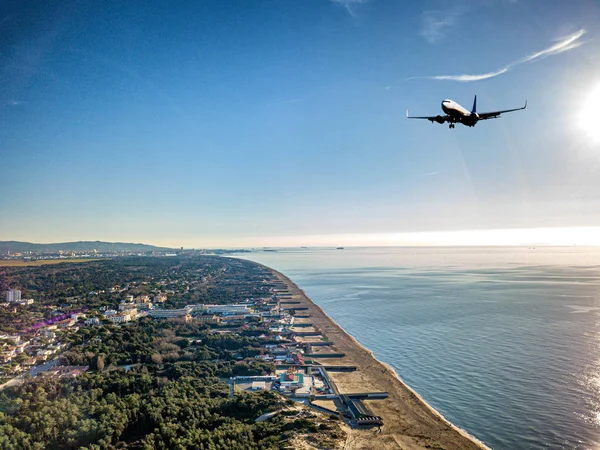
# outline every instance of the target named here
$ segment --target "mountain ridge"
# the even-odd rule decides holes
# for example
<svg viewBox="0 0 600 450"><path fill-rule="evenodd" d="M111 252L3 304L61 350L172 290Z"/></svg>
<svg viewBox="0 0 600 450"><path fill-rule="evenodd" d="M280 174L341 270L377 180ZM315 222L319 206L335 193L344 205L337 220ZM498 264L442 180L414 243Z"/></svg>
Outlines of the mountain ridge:
<svg viewBox="0 0 600 450"><path fill-rule="evenodd" d="M147 244L137 243L112 242L100 241L80 241L53 243L35 243L20 241L0 241L0 254L14 253L33 252L45 253L46 252L67 252L71 251L80 252L94 251L99 252L134 252L139 251L143 252L154 251L164 251L173 250L172 248L164 247L159 247Z"/></svg>

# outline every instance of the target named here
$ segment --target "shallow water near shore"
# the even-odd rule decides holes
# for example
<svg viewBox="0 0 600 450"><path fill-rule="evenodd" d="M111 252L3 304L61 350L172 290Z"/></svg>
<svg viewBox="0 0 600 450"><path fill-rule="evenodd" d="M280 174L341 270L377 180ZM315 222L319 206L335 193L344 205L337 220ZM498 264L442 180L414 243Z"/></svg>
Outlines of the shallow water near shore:
<svg viewBox="0 0 600 450"><path fill-rule="evenodd" d="M402 379L449 420L495 449L600 448L600 248L540 248L390 248L292 249L235 255L265 264L287 275L335 320L380 360L392 366Z"/></svg>

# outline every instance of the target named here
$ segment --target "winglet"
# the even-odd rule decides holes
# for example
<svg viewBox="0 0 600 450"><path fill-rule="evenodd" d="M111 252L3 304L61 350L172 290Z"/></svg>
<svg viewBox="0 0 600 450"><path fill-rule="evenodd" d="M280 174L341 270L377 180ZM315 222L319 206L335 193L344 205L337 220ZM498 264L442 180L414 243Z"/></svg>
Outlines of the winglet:
<svg viewBox="0 0 600 450"><path fill-rule="evenodd" d="M527 106L527 99L523 108L524 110Z"/></svg>
<svg viewBox="0 0 600 450"><path fill-rule="evenodd" d="M408 119L409 115L409 112L407 108L406 112L406 116Z"/></svg>
<svg viewBox="0 0 600 450"><path fill-rule="evenodd" d="M475 94L474 99L472 110L471 112L474 113L476 113L477 101L477 97Z"/></svg>

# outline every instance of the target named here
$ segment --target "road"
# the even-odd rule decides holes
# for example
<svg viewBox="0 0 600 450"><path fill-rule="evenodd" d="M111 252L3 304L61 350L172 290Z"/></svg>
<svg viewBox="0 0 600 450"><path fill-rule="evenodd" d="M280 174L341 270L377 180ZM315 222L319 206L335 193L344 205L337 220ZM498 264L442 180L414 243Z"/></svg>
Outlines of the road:
<svg viewBox="0 0 600 450"><path fill-rule="evenodd" d="M25 380L27 375L34 377L39 374L47 371L60 363L60 357L58 357L41 365L31 368L26 375L20 375L16 377L1 385L0 386L0 390L10 387L16 386L22 384Z"/></svg>

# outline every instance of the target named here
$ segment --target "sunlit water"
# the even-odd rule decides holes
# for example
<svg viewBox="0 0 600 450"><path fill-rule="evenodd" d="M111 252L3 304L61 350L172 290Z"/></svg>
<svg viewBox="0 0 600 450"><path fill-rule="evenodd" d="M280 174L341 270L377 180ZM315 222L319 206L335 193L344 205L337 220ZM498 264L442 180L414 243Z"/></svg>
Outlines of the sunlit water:
<svg viewBox="0 0 600 450"><path fill-rule="evenodd" d="M255 252L238 256L263 263L288 275L335 320L381 360L391 365L403 379L448 419L495 449L544 448L600 448L600 248L348 248L344 250L322 249L300 249L275 252Z"/></svg>

